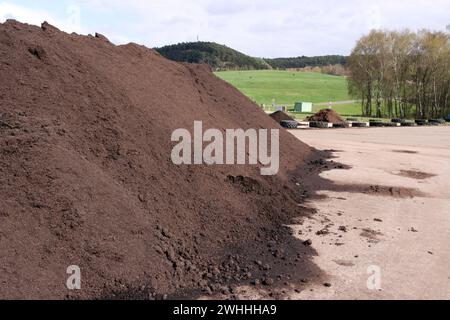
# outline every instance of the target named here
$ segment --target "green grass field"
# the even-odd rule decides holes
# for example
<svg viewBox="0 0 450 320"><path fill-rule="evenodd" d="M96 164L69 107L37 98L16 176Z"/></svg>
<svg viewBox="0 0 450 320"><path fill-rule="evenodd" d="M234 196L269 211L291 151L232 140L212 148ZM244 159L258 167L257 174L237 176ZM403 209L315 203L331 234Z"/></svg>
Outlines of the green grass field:
<svg viewBox="0 0 450 320"><path fill-rule="evenodd" d="M319 73L287 71L262 70L260 71L231 71L215 72L216 75L234 86L257 104L264 105L266 111L276 111L272 106L273 100L277 106L285 106L291 116L297 119L302 119L323 109L328 107L328 102L342 102L340 103L332 104L332 109L345 118L358 118L364 121L368 121L371 118L361 117L362 112L360 103L356 102L352 102L353 98L349 96L346 77L328 75ZM297 113L291 112L295 103L300 101L313 102L313 113Z"/></svg>
<svg viewBox="0 0 450 320"><path fill-rule="evenodd" d="M278 105L282 105L291 107L298 101L321 103L332 101L348 101L353 99L348 95L347 86L347 81L345 77L335 76L317 73L282 71L263 70L261 71L233 71L217 72L216 75L226 81L232 84L252 100L261 105L271 106L273 100ZM347 110L344 106L338 106L342 109ZM349 105L352 110L354 105Z"/></svg>

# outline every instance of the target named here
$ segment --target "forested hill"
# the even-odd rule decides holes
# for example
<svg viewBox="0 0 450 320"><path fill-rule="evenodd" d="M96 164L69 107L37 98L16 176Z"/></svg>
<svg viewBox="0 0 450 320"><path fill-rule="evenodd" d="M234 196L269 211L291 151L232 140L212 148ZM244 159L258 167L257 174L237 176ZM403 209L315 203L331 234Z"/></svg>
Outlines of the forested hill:
<svg viewBox="0 0 450 320"><path fill-rule="evenodd" d="M189 43L182 43L159 48L155 48L161 55L167 58L178 62L203 63L210 65L213 70L257 70L270 69L271 67L262 59L250 57L226 46L211 42L191 42Z"/></svg>
<svg viewBox="0 0 450 320"><path fill-rule="evenodd" d="M337 55L330 55L326 56L307 57L305 56L289 58L285 58L265 59L266 62L272 66L272 68L277 69L305 68L306 67L321 67L331 65L346 65L348 58L349 57Z"/></svg>
<svg viewBox="0 0 450 320"><path fill-rule="evenodd" d="M155 48L161 55L167 58L178 62L203 63L209 64L214 71L224 70L253 70L302 68L311 67L321 67L333 65L345 65L348 57L335 55L311 57L304 56L291 58L281 58L269 59L255 58L247 55L223 45L212 42L187 42L163 47L159 48Z"/></svg>

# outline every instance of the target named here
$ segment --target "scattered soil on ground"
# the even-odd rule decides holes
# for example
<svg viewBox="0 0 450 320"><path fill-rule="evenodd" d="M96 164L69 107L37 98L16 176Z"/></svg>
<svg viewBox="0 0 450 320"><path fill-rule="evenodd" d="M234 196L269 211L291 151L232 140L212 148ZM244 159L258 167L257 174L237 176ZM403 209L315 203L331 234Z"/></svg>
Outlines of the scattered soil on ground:
<svg viewBox="0 0 450 320"><path fill-rule="evenodd" d="M381 241L378 237L384 235L380 232L369 228L364 228L360 234L360 236L368 239L368 243L377 243Z"/></svg>
<svg viewBox="0 0 450 320"><path fill-rule="evenodd" d="M402 170L398 173L395 174L401 176L419 180L423 180L431 178L436 176L435 174L427 173L419 171L411 170Z"/></svg>
<svg viewBox="0 0 450 320"><path fill-rule="evenodd" d="M360 184L362 185L357 185L341 186L335 189L341 191L345 190L349 192L356 192L379 196L388 196L396 198L406 198L423 197L427 196L423 192L417 189L413 188L407 188L392 186L368 185Z"/></svg>
<svg viewBox="0 0 450 320"><path fill-rule="evenodd" d="M326 190L336 192L360 193L374 196L379 196L383 197L386 196L394 198L405 198L426 197L430 196L416 188L406 188L394 186L388 186L364 184L337 184L325 179L312 179L316 182L307 181L305 185L306 188L312 190ZM318 198L323 198L327 196L311 193L309 197ZM331 167L329 167L323 170L331 170ZM336 198L340 200L347 200L344 198ZM334 168L338 170L343 168Z"/></svg>
<svg viewBox="0 0 450 320"><path fill-rule="evenodd" d="M348 260L333 260L335 263L341 266L349 267L353 267L355 265L352 261Z"/></svg>
<svg viewBox="0 0 450 320"><path fill-rule="evenodd" d="M308 196L314 198L322 198L327 196L321 195L317 195L314 191L324 190L339 192L361 193L373 196L387 196L395 198L404 198L427 197L429 196L427 194L415 188L409 188L394 186L363 184L339 184L321 177L318 174L309 176L309 177L300 183L305 190L313 191L308 193ZM314 160L310 160L306 169L310 174L314 172L319 173L325 171L336 169L349 169L352 167L331 160L333 157L330 151L322 151L323 156Z"/></svg>
<svg viewBox="0 0 450 320"><path fill-rule="evenodd" d="M393 152L398 153L412 154L416 154L418 153L417 151L407 150L393 150Z"/></svg>
<svg viewBox="0 0 450 320"><path fill-rule="evenodd" d="M295 119L294 119L282 111L277 111L271 114L270 113L270 117L276 121L278 123L280 123L282 121L295 121Z"/></svg>
<svg viewBox="0 0 450 320"><path fill-rule="evenodd" d="M102 35L84 36L63 33L45 22L40 28L9 20L0 26L0 235L0 298L75 299L79 298L152 299L179 297L194 297L200 294L233 293L235 285L259 283L267 288L275 288L288 281L295 286L302 279L319 279L322 273L310 260L315 250L292 237L287 226L295 218L310 213L300 205L308 192L296 181L306 181L320 171L320 154L295 138L284 129L280 130L280 173L275 177L260 176L260 166L176 166L170 158L172 148L171 135L175 129L185 128L192 132L194 120L203 121L203 129L252 128L281 129L262 110L230 85L214 76L206 65L182 65L165 59L153 50L134 44L115 46ZM71 264L81 267L82 290L69 291L66 287L67 269ZM290 178L295 171L304 175L296 180Z"/></svg>
<svg viewBox="0 0 450 320"><path fill-rule="evenodd" d="M346 121L335 111L331 109L324 109L311 116L306 118L306 121L316 121L333 123L340 124L346 124Z"/></svg>

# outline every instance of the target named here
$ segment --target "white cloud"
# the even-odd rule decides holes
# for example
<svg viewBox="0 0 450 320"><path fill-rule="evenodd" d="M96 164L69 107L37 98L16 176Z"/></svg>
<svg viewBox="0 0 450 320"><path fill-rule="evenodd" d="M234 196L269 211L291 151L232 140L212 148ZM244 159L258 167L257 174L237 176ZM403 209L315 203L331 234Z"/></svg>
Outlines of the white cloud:
<svg viewBox="0 0 450 320"><path fill-rule="evenodd" d="M32 24L40 24L44 20L51 18L51 14L44 10L33 10L6 2L2 2L0 5L0 21L3 22L7 19L14 19Z"/></svg>
<svg viewBox="0 0 450 320"><path fill-rule="evenodd" d="M7 2L0 2L0 22L3 22L8 19L13 19L30 24L39 25L43 22L46 21L64 31L71 32L83 33L83 29L81 26L81 11L79 6L75 5L70 5L66 7L65 17L58 17L51 12L51 10L43 9L31 9L22 5L18 5Z"/></svg>

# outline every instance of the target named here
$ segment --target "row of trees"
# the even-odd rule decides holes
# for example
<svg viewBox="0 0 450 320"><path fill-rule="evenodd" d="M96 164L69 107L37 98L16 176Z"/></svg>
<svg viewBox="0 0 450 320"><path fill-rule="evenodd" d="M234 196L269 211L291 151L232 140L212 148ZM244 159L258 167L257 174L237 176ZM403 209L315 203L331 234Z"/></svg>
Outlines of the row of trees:
<svg viewBox="0 0 450 320"><path fill-rule="evenodd" d="M348 61L348 67L351 73L349 80L349 93L362 100L362 113L366 116L375 116L430 118L443 117L450 113L450 39L449 26L446 32L435 32L424 30L415 33L408 31L373 31L359 40Z"/></svg>
<svg viewBox="0 0 450 320"><path fill-rule="evenodd" d="M299 72L309 72L320 73L338 76L349 76L350 74L349 70L347 69L345 65L339 64L334 64L336 65L316 66L309 66L302 68L293 68L283 69L283 70Z"/></svg>
<svg viewBox="0 0 450 320"><path fill-rule="evenodd" d="M309 57L304 56L291 58L286 58L264 59L251 57L226 46L211 42L187 42L163 47L155 49L166 58L179 62L198 63L205 63L211 66L212 70L251 70L280 69L284 70L289 69L318 68L328 68L323 73L344 72L347 57L336 55Z"/></svg>
<svg viewBox="0 0 450 320"><path fill-rule="evenodd" d="M250 57L226 46L211 42L190 42L166 46L161 48L156 48L157 51L166 58L179 62L198 63L205 63L210 65L213 70L257 70L270 69L271 67L262 59Z"/></svg>
<svg viewBox="0 0 450 320"><path fill-rule="evenodd" d="M347 62L347 57L338 55L328 55L326 56L320 56L310 57L304 56L288 58L263 59L268 63L275 69L296 69L308 67L320 67L332 65L345 65Z"/></svg>

